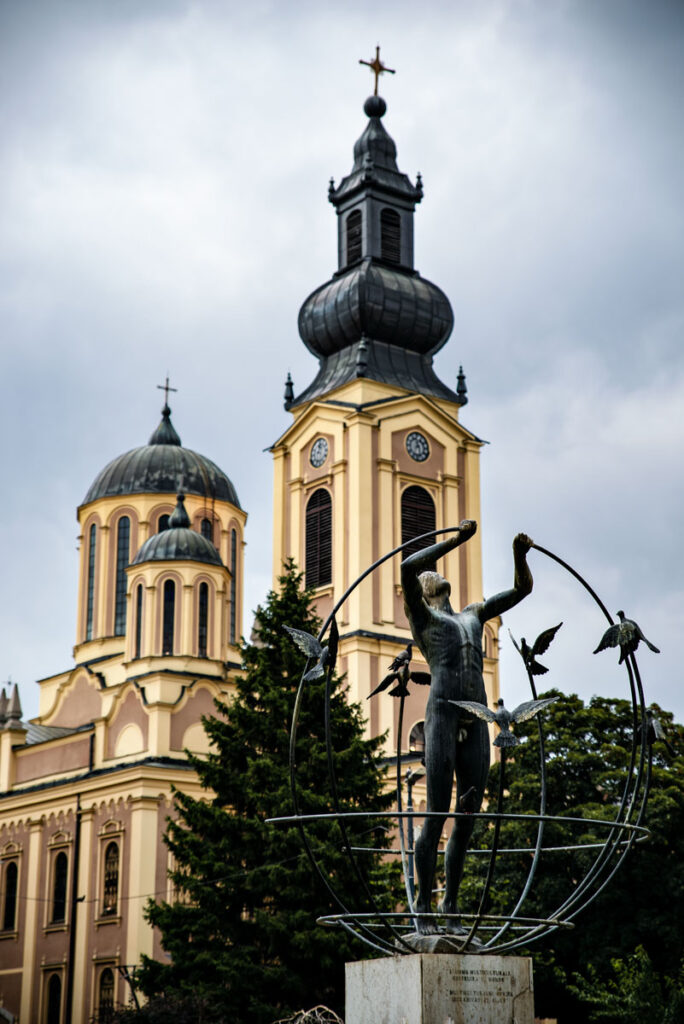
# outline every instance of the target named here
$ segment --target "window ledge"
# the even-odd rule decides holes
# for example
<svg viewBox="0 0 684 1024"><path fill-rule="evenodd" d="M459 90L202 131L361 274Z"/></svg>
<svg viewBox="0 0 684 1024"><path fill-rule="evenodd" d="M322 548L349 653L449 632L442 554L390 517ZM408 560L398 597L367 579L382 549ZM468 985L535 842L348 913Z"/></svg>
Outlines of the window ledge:
<svg viewBox="0 0 684 1024"><path fill-rule="evenodd" d="M7 940L12 939L16 941L18 939L19 933L17 929L12 930L0 930L0 940Z"/></svg>
<svg viewBox="0 0 684 1024"><path fill-rule="evenodd" d="M52 923L45 926L44 931L46 933L61 932L65 932L68 930L68 926L67 922L61 922L57 923Z"/></svg>
<svg viewBox="0 0 684 1024"><path fill-rule="evenodd" d="M120 914L116 915L108 915L100 916L95 919L95 927L110 925L121 925L122 918Z"/></svg>

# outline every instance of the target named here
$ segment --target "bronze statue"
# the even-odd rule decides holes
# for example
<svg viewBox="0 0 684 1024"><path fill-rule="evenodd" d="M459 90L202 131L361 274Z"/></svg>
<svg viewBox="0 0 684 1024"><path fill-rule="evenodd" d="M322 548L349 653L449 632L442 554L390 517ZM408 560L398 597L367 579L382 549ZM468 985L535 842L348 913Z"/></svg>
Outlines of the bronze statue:
<svg viewBox="0 0 684 1024"><path fill-rule="evenodd" d="M425 720L425 757L428 811L449 813L454 775L457 783L456 803L474 787L468 810L480 810L490 762L489 736L486 723L454 705L453 700L466 700L486 704L483 670L482 638L484 622L511 609L532 591L533 581L525 556L533 543L525 534L518 534L513 542L515 574L513 588L480 603L468 605L462 612L454 612L450 604L451 585L438 573L430 570L439 559L474 535L478 524L464 519L455 535L415 553L402 562L401 575L406 611L414 640L428 664L432 678ZM427 817L416 844L415 859L419 888L416 909L418 913L430 914L438 846L445 818ZM446 892L438 908L444 914L457 915L457 898L468 844L474 825L474 818L464 817L455 820L445 857ZM418 932L428 934L437 930L427 919L418 917ZM456 918L447 918L447 929L457 934L464 932Z"/></svg>

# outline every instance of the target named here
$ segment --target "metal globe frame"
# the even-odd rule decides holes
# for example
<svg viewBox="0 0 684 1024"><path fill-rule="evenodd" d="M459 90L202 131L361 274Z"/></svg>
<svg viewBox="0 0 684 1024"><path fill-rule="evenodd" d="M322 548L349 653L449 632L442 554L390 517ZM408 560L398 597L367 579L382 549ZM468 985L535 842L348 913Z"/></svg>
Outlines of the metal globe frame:
<svg viewBox="0 0 684 1024"><path fill-rule="evenodd" d="M632 708L632 747L621 796L614 820L547 814L547 789L543 723L537 718L540 747L540 805L538 814L513 814L502 811L505 786L505 757L501 758L496 810L486 810L471 816L492 822L490 849L468 851L468 855L490 856L487 872L476 913L420 913L421 920L433 920L438 931L439 922L454 917L467 928L463 935L444 933L456 952L499 954L525 947L560 928L572 928L576 917L598 897L615 875L636 842L650 835L643 824L651 780L652 748L647 742L647 725L643 686L634 652L624 657ZM333 811L321 814L301 814L297 779L296 742L299 717L306 690L307 663L298 687L290 732L289 761L293 814L269 820L274 823L297 825L313 870L340 911L317 919L319 924L340 927L382 954L415 953L415 947L405 940L408 932L416 930L416 914L410 882L404 824L410 818L438 817L446 821L464 817L464 812L407 811L402 808L401 743L405 697L400 698L396 760L397 811L341 811L335 769L330 705L332 669L326 672L324 728ZM596 849L597 854L589 869L564 901L544 918L524 916L521 911L531 890L542 852ZM365 909L356 909L347 895L339 893L318 861L306 830L307 824L327 820L338 822L343 844L359 886L352 902L363 901ZM401 856L408 910L389 913L380 908L358 861L358 854L372 851L383 857L393 853ZM483 912L495 877L495 865L499 857L524 852L533 854L527 878L510 914L496 915ZM395 823L399 841L399 850L352 846L347 827L348 821L365 818ZM604 842L543 847L544 827L550 823L591 826L608 831ZM439 535L455 532L458 526L431 531L394 548L367 568L341 596L323 624L317 639L322 643L338 610L362 581L384 563L417 540L429 542ZM534 847L501 850L499 843L501 823L507 821L529 822L537 830ZM610 624L614 625L610 613L588 582L566 560L535 543L533 548L562 567L584 588ZM527 670L533 699L538 698L533 675Z"/></svg>

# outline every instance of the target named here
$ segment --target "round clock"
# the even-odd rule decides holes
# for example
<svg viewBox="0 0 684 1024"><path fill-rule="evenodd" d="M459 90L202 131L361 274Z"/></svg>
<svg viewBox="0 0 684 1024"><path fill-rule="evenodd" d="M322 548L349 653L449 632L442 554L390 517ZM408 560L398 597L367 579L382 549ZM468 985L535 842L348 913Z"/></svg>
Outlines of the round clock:
<svg viewBox="0 0 684 1024"><path fill-rule="evenodd" d="M424 461L429 457L430 451L429 445L425 437L417 431L413 431L406 436L406 448L409 455L412 459L418 462Z"/></svg>
<svg viewBox="0 0 684 1024"><path fill-rule="evenodd" d="M323 465L327 458L329 449L328 448L328 444L325 438L319 437L312 446L310 454L310 462L313 467L318 468Z"/></svg>

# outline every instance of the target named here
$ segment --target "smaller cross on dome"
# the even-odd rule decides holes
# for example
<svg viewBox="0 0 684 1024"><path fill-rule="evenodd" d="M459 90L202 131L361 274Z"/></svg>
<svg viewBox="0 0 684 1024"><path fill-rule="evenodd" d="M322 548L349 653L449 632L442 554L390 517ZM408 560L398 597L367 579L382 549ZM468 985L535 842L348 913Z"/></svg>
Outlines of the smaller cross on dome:
<svg viewBox="0 0 684 1024"><path fill-rule="evenodd" d="M389 73L394 74L395 70L389 68L383 64L380 58L380 48L378 44L376 47L376 54L373 61L367 61L360 59L359 63L369 67L373 72L375 76L375 83L373 95L378 96L378 81L381 74L386 72Z"/></svg>
<svg viewBox="0 0 684 1024"><path fill-rule="evenodd" d="M165 385L157 385L157 389L165 390L165 407L168 407L168 398L169 392L177 392L178 389L171 387L169 383L169 376L167 375L165 379Z"/></svg>

